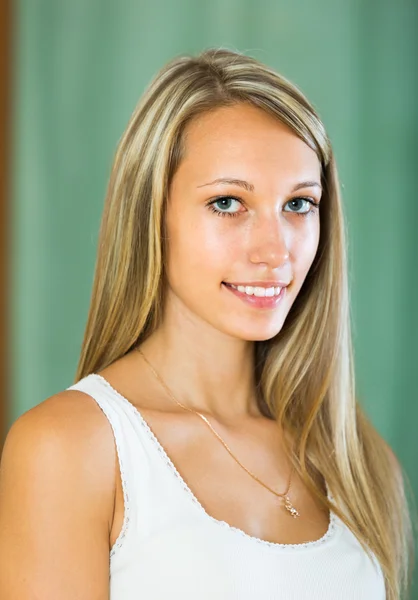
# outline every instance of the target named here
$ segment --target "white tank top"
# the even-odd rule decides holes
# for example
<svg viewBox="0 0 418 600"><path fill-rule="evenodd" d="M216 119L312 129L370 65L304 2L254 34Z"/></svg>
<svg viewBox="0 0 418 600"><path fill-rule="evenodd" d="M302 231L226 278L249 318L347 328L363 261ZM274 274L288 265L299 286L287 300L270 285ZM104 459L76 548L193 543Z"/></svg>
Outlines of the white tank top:
<svg viewBox="0 0 418 600"><path fill-rule="evenodd" d="M110 600L362 600L384 600L386 596L382 571L375 557L371 560L348 528L331 512L328 531L319 540L297 544L280 544L259 539L210 516L190 490L137 408L119 393L99 374L90 374L68 388L85 392L95 400L110 423L113 431L121 472L124 503L124 519L120 534L110 551Z"/></svg>

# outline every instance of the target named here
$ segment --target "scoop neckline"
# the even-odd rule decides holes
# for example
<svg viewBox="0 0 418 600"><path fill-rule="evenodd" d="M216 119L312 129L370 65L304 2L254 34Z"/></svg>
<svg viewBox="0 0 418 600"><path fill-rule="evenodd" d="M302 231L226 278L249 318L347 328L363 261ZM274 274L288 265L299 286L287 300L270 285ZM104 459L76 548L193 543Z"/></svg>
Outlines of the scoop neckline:
<svg viewBox="0 0 418 600"><path fill-rule="evenodd" d="M329 521L327 531L318 539L305 542L290 544L274 542L254 536L237 527L231 525L225 521L217 519L208 513L186 482L167 453L165 449L156 436L148 423L138 408L130 401L111 385L107 379L98 373L93 373L86 377L93 377L100 382L116 397L125 405L138 420L157 450L160 456L181 486L186 494L204 518L218 527L220 527L240 536L250 542L258 544L261 546L279 550L297 550L312 549L323 546L326 542L330 542L336 534L338 521L337 517L333 511L329 509ZM326 482L327 496L329 500L333 500L332 495Z"/></svg>

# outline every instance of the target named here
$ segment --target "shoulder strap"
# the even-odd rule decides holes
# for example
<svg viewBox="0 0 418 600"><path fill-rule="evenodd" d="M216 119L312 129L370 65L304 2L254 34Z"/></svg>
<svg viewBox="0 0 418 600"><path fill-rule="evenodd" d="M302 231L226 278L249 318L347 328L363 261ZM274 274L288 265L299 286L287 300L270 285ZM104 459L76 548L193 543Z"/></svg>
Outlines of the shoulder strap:
<svg viewBox="0 0 418 600"><path fill-rule="evenodd" d="M132 509L135 498L136 482L134 459L136 463L136 469L140 467L146 470L146 453L142 451L141 444L134 426L132 416L125 405L110 394L97 375L92 374L83 378L76 383L67 388L67 390L77 390L89 395L98 405L109 422L113 433L114 440L121 477L124 502L124 517L121 531L111 550L110 555L111 559L119 550L124 545L130 531L136 529L137 511Z"/></svg>

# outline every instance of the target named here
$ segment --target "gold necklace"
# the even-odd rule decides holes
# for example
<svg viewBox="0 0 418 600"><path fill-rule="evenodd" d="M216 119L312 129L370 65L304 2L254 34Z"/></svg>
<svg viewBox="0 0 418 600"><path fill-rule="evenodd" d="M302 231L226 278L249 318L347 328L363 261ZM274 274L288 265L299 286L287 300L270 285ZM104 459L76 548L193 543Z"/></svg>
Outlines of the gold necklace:
<svg viewBox="0 0 418 600"><path fill-rule="evenodd" d="M184 409L197 415L203 420L223 445L231 456L251 477L268 490L278 497L282 499L284 508L290 513L292 517L296 518L300 516L298 511L292 504L288 495L290 488L292 476L294 470L294 466L291 471L286 492L282 493L278 493L263 482L243 465L234 455L230 449L221 437L214 429L206 417L202 414L180 403L174 396L171 391L140 349L137 346L137 349L155 376L162 385L172 400L178 405Z"/></svg>

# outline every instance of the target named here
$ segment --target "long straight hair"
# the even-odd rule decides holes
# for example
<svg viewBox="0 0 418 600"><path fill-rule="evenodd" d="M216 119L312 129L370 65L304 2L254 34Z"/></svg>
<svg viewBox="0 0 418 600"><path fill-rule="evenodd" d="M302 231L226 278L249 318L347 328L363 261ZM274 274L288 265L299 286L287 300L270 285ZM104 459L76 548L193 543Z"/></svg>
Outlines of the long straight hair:
<svg viewBox="0 0 418 600"><path fill-rule="evenodd" d="M388 445L372 426L356 400L350 326L345 227L337 169L331 145L319 116L303 94L297 87L268 67L245 55L224 49L209 49L195 57L181 56L168 63L154 78L137 105L118 145L110 178L102 220L90 308L75 381L102 369L144 341L161 323L166 282L164 266L166 251L164 242L165 212L171 180L182 159L186 125L199 115L217 108L242 103L257 107L285 124L316 153L321 164L323 193L320 215L320 237L317 255L280 333L270 340L254 343L257 387L263 408L291 434L292 444L286 446L289 458L309 489L350 528L367 552L376 556L384 574L388 600L399 600L410 585L410 565L413 552L412 527L405 485L406 477ZM325 496L319 483L320 477L325 479L332 494L332 502Z"/></svg>

